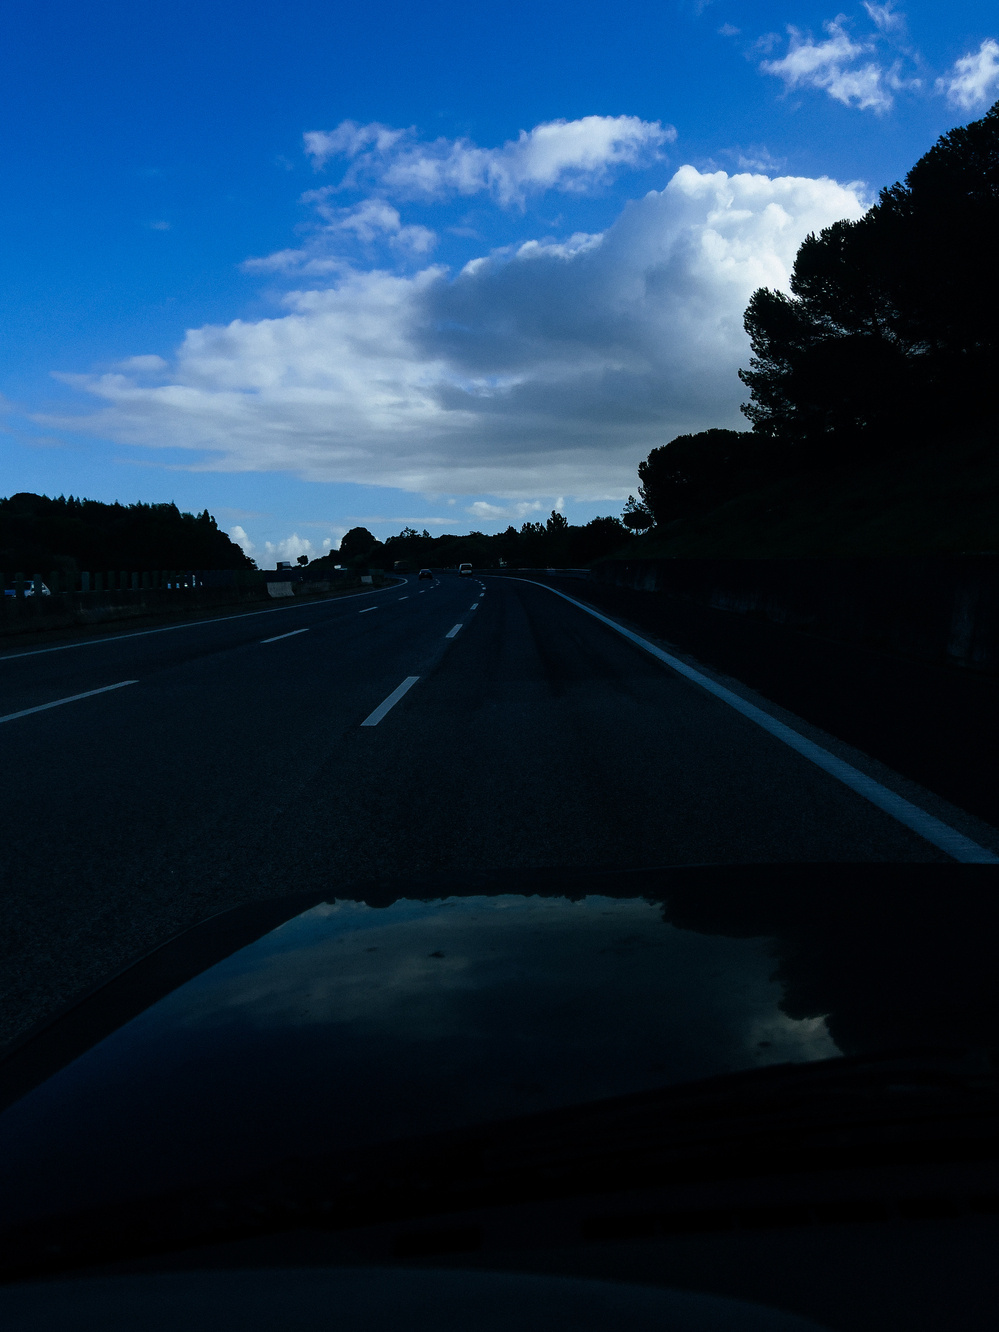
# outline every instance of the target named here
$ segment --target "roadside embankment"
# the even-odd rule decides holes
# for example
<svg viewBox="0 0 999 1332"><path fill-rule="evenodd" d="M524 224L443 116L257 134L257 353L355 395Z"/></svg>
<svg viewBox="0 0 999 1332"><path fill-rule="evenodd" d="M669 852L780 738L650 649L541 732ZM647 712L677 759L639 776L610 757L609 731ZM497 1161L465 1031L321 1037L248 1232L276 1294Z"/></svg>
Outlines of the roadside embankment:
<svg viewBox="0 0 999 1332"><path fill-rule="evenodd" d="M954 666L999 675L999 555L788 559L732 559L718 558L606 560L594 567L593 576L602 583L678 598L846 643L888 651L934 664Z"/></svg>

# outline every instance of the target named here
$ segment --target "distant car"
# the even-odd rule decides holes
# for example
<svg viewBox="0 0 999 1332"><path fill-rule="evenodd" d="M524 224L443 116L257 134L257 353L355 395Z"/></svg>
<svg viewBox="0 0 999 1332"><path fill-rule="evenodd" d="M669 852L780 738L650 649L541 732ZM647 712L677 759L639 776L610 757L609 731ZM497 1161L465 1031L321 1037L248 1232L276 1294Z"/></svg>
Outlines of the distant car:
<svg viewBox="0 0 999 1332"><path fill-rule="evenodd" d="M419 571L418 579L433 579L433 572L428 568L424 568Z"/></svg>
<svg viewBox="0 0 999 1332"><path fill-rule="evenodd" d="M459 564L459 575L463 576L472 574L472 564L467 562Z"/></svg>

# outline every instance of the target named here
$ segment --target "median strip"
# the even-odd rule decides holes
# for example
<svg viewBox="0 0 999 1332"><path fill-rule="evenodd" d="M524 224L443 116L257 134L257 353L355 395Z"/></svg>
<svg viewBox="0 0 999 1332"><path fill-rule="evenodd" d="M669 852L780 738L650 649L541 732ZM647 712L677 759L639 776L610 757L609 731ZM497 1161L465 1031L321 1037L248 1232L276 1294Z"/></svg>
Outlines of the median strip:
<svg viewBox="0 0 999 1332"><path fill-rule="evenodd" d="M309 628L302 628L259 641L263 644L270 643L303 633L309 632Z"/></svg>
<svg viewBox="0 0 999 1332"><path fill-rule="evenodd" d="M830 775L958 862L967 863L999 864L999 856L987 849L833 754L681 660L587 605L545 584L535 583L529 579L516 579L544 589L565 600L623 636L679 674L713 695Z"/></svg>
<svg viewBox="0 0 999 1332"><path fill-rule="evenodd" d="M115 690L137 683L137 680L128 680L57 700L44 704L25 709L0 717L0 724L22 717Z"/></svg>
<svg viewBox="0 0 999 1332"><path fill-rule="evenodd" d="M450 639L455 637L462 627L462 623L458 623L446 634L446 638Z"/></svg>
<svg viewBox="0 0 999 1332"><path fill-rule="evenodd" d="M407 678L360 724L364 727L376 726L384 717L421 677L412 676Z"/></svg>

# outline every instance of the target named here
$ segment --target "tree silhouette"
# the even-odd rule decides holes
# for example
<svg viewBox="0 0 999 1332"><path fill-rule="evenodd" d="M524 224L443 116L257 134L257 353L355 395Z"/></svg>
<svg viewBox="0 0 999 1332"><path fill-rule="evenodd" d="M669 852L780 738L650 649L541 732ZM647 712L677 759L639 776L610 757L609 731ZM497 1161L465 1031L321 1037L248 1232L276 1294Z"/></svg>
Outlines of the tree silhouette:
<svg viewBox="0 0 999 1332"><path fill-rule="evenodd" d="M994 386L999 370L999 245L999 102L982 119L944 134L900 182L882 191L877 204L858 222L842 221L805 240L796 257L789 296L767 289L757 290L747 308L745 324L754 351L749 370L739 371L753 398L744 408L757 433L780 442L791 456L805 462L892 449L942 433L954 434L995 417Z"/></svg>
<svg viewBox="0 0 999 1332"><path fill-rule="evenodd" d="M167 569L190 570L253 569L253 561L221 530L207 509L198 515L182 513L174 503L121 505L71 497L52 498L23 491L0 501L0 568L11 570L39 570L64 569L149 571Z"/></svg>
<svg viewBox="0 0 999 1332"><path fill-rule="evenodd" d="M755 454L751 446L753 439L752 433L712 428L706 431L678 436L667 444L652 450L646 460L639 464L640 492L644 508L662 525L705 508L712 507L751 485L755 480ZM623 519L630 527L629 518L627 510Z"/></svg>
<svg viewBox="0 0 999 1332"><path fill-rule="evenodd" d="M350 561L369 557L376 547L376 539L370 531L363 527L357 527L349 530L341 540L338 554L343 560Z"/></svg>
<svg viewBox="0 0 999 1332"><path fill-rule="evenodd" d="M652 512L646 504L636 499L633 495L629 495L625 505L621 520L626 527L634 531L643 532L654 526L655 518Z"/></svg>

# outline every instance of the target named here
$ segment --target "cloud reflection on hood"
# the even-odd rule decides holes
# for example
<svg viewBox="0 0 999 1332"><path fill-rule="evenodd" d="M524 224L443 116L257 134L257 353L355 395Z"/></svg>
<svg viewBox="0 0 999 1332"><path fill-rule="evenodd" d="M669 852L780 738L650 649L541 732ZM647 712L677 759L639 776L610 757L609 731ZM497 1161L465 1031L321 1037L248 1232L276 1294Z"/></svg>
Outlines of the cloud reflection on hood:
<svg viewBox="0 0 999 1332"><path fill-rule="evenodd" d="M547 1047L546 1062L601 1051L604 1058L696 1076L688 1070L707 1061L704 1074L766 1063L831 1057L838 1053L821 1018L795 1020L780 1012L781 987L772 979L774 965L766 940L710 940L664 923L655 905L641 901L507 897L451 899L444 903L399 902L385 912L352 901L319 905L230 961L167 1002L174 1021L182 1025L250 1025L258 1029L322 1025L375 1038L427 1043L454 1040Z"/></svg>

